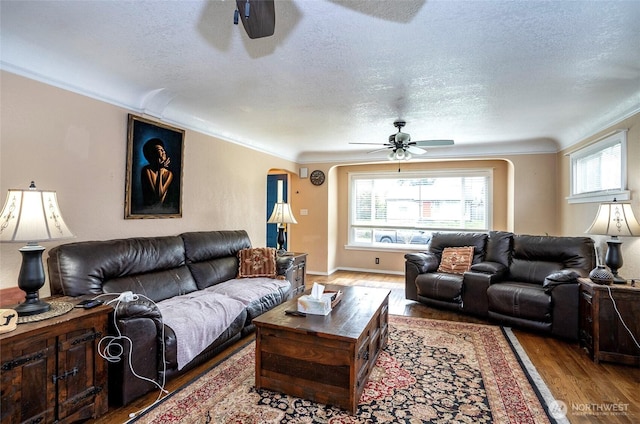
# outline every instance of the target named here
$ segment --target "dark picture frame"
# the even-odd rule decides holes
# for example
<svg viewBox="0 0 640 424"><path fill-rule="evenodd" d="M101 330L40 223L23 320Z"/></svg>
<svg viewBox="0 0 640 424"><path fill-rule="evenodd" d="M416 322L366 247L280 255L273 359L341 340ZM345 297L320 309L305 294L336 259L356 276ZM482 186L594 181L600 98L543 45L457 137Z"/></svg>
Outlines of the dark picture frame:
<svg viewBox="0 0 640 424"><path fill-rule="evenodd" d="M182 178L183 172L184 130L128 113L127 157L126 168L125 206L125 219L166 218L182 218Z"/></svg>

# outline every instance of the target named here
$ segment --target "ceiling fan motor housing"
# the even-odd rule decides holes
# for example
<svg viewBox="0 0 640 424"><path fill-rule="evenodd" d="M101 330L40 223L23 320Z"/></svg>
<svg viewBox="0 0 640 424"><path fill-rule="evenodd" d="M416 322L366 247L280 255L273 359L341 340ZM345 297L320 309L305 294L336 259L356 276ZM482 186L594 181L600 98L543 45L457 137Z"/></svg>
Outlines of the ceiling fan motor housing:
<svg viewBox="0 0 640 424"><path fill-rule="evenodd" d="M274 0L236 0L237 12L235 18L240 17L249 38L253 39L272 36L275 30L275 9Z"/></svg>

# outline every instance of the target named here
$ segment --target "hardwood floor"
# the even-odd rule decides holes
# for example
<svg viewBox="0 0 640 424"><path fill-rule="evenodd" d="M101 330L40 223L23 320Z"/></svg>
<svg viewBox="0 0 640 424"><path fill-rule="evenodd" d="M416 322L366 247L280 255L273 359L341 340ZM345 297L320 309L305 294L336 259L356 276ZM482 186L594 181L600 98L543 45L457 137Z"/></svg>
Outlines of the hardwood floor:
<svg viewBox="0 0 640 424"><path fill-rule="evenodd" d="M567 407L567 417L571 423L640 423L640 368L605 363L595 364L577 343L571 343L525 331L514 329L517 338L555 398L564 402ZM490 322L450 311L438 310L404 298L404 276L340 271L328 276L307 275L308 286L314 282L325 284L355 285L391 288L389 307L390 314L445 320L491 324ZM129 414L137 412L150 405L157 399L159 393L153 392L139 399L126 407L110 410L108 414L93 422L100 423L110 423L125 422L129 419ZM184 385L221 360L229 353L224 352L207 363L167 383L167 390L173 391ZM253 336L249 336L237 344L242 344ZM233 346L228 352L234 351Z"/></svg>

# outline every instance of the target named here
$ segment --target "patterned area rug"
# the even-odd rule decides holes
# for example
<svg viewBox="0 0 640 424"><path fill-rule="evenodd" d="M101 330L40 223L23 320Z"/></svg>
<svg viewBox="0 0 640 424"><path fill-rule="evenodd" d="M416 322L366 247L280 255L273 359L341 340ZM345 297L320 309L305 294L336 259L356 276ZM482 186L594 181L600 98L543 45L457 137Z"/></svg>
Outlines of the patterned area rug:
<svg viewBox="0 0 640 424"><path fill-rule="evenodd" d="M395 422L418 423L550 423L550 418L523 368L500 327L485 325L390 316L390 332L388 346L381 353L360 400L357 413L352 415L341 409L266 390L255 390L254 385L255 342L249 344L180 390L170 395L135 421L139 423L381 423Z"/></svg>

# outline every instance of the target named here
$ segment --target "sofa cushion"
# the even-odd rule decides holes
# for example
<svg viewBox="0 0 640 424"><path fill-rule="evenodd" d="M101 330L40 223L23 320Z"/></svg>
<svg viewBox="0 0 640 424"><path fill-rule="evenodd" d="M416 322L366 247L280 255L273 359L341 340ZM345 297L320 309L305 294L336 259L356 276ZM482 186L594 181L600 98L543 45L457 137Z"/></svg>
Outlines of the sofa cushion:
<svg viewBox="0 0 640 424"><path fill-rule="evenodd" d="M103 285L102 289L104 293L121 293L126 291L130 291L137 294L142 294L155 302L158 302L172 297L178 295L192 292L198 289L189 269L185 266L175 268L141 274L129 275L108 280Z"/></svg>
<svg viewBox="0 0 640 424"><path fill-rule="evenodd" d="M239 339L246 324L246 310L243 310L230 325L219 337L202 352L181 370L187 370L201 363L204 358L208 357L214 352L219 351L219 348L226 345L232 341ZM170 376L178 372L177 349L177 342L175 332L168 326L164 326L164 334L165 360L167 367L165 376ZM164 369L159 373L161 379L164 373Z"/></svg>
<svg viewBox="0 0 640 424"><path fill-rule="evenodd" d="M130 278L131 282L139 275L182 267L185 263L185 252L182 238L175 236L165 237L135 238L100 241L87 241L60 245L50 249L48 259L49 277L52 294L61 294L69 296L77 296L87 294L103 294L103 285L108 281L121 278ZM185 280L175 280L173 273L159 275L160 281L149 281L150 284L167 284L170 289L164 288L162 297L176 295L195 290L196 286L192 278ZM139 293L144 293L143 287L133 288L126 288ZM118 283L119 288L125 284ZM172 295L168 290L173 290Z"/></svg>
<svg viewBox="0 0 640 424"><path fill-rule="evenodd" d="M290 282L286 280L273 279L269 278L243 278L230 280L205 289L205 291L209 292L222 294L242 302L245 307L251 303L273 293L283 292L287 294L291 286Z"/></svg>
<svg viewBox="0 0 640 424"><path fill-rule="evenodd" d="M514 234L510 232L498 231L489 231L489 239L487 245L485 261L498 263L506 267L510 265L513 248L514 238Z"/></svg>
<svg viewBox="0 0 640 424"><path fill-rule="evenodd" d="M510 279L520 281L542 284L546 276L561 269L570 268L581 274L585 278L595 266L595 253L593 240L588 237L564 237L544 236L514 235L513 263L510 269L511 273Z"/></svg>
<svg viewBox="0 0 640 424"><path fill-rule="evenodd" d="M488 235L484 233L457 233L438 232L433 233L431 241L429 245L429 252L433 253L439 258L441 258L443 250L448 247L474 246L473 264L480 262L484 260L486 245L487 245Z"/></svg>
<svg viewBox="0 0 640 424"><path fill-rule="evenodd" d="M259 248L241 249L238 254L239 258L238 278L251 278L260 277L275 278L277 274L276 269L276 251L274 248L264 247Z"/></svg>
<svg viewBox="0 0 640 424"><path fill-rule="evenodd" d="M560 271L563 267L560 262L556 262L539 260L535 261L518 258L514 258L510 267L508 279L511 281L518 281L542 285L546 276L552 273Z"/></svg>
<svg viewBox="0 0 640 424"><path fill-rule="evenodd" d="M437 272L442 272L446 273L459 274L469 271L473 258L473 254L474 250L473 246L468 246L466 247L448 247L443 249L442 256Z"/></svg>
<svg viewBox="0 0 640 424"><path fill-rule="evenodd" d="M188 266L199 290L201 290L219 283L236 278L238 269L238 257L234 254L233 256L227 257L216 258L196 263L189 263Z"/></svg>
<svg viewBox="0 0 640 424"><path fill-rule="evenodd" d="M544 322L551 322L552 316L552 302L551 297L539 284L512 282L506 283L499 283L491 285L487 290L487 294L489 311L495 312L502 315L529 320Z"/></svg>
<svg viewBox="0 0 640 424"><path fill-rule="evenodd" d="M206 261L213 259L227 257L236 257L238 251L242 249L251 247L251 243L246 231L242 230L235 230L233 231L212 231L192 232L184 233L180 235L184 242L184 247L187 263L194 263Z"/></svg>
<svg viewBox="0 0 640 424"><path fill-rule="evenodd" d="M189 232L181 234L184 244L186 262L196 282L198 289L202 290L208 287L237 277L238 268L238 252L242 249L251 247L250 240L245 230L236 230L234 231L217 231Z"/></svg>
<svg viewBox="0 0 640 424"><path fill-rule="evenodd" d="M417 294L422 297L440 300L448 302L461 302L463 275L444 273L435 273L427 273L418 275L415 281L417 288Z"/></svg>
<svg viewBox="0 0 640 424"><path fill-rule="evenodd" d="M203 290L180 296L176 296L158 303L157 305L162 315L163 323L171 328L175 334L178 369L181 369L221 335L241 313L245 311L245 306L242 302L220 294Z"/></svg>

